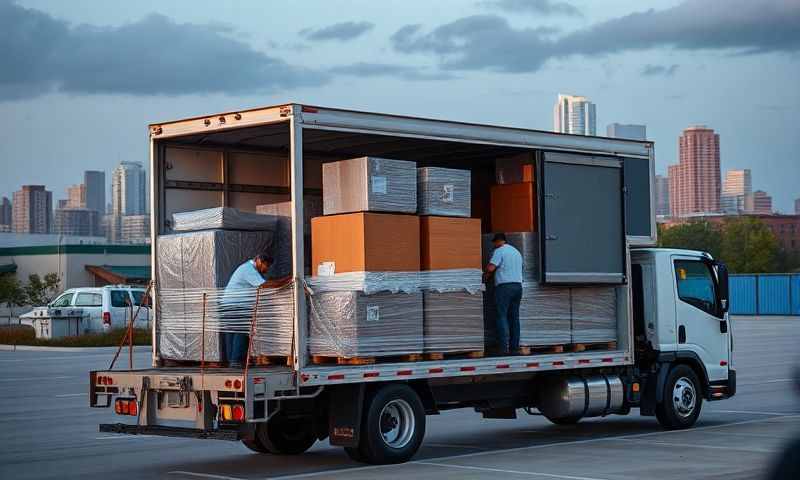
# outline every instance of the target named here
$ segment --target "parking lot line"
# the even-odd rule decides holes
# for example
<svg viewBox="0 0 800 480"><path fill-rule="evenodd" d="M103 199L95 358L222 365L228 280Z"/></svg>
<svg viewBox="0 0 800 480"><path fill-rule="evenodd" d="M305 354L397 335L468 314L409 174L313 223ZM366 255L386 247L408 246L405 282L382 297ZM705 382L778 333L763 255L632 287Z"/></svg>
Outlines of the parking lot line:
<svg viewBox="0 0 800 480"><path fill-rule="evenodd" d="M781 416L794 415L796 412L765 412L761 411L739 410L718 410L710 409L706 411L709 413L723 413L746 414L758 415L777 416Z"/></svg>
<svg viewBox="0 0 800 480"><path fill-rule="evenodd" d="M167 474L174 475L180 475L199 478L215 479L220 480L244 480L243 478L237 477L228 476L212 474L207 474L194 472L184 471L171 471Z"/></svg>
<svg viewBox="0 0 800 480"><path fill-rule="evenodd" d="M721 450L739 451L757 453L776 453L778 450L768 449L747 448L731 446L716 446L700 444L689 444L683 443L665 442L656 440L640 439L616 438L610 438L607 440L627 442L644 442L655 445L679 447L684 448L696 448Z"/></svg>
<svg viewBox="0 0 800 480"><path fill-rule="evenodd" d="M483 467L472 466L421 461L416 461L415 464L435 466L440 467L472 470L497 473L503 473L519 475L536 476L569 480L606 480L596 477L573 476L569 475L545 473L541 472L533 472L512 470Z"/></svg>
<svg viewBox="0 0 800 480"><path fill-rule="evenodd" d="M436 443L425 443L424 446L429 446L443 448L457 448L468 449L483 450L487 450L490 448L477 446L460 444Z"/></svg>

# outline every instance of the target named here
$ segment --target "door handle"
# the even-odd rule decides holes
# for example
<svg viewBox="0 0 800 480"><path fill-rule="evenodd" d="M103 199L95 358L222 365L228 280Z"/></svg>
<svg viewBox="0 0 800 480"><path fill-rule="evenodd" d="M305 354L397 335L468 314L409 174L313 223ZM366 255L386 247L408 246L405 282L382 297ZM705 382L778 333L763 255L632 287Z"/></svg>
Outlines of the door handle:
<svg viewBox="0 0 800 480"><path fill-rule="evenodd" d="M722 333L723 334L728 332L728 325L726 320L723 320L719 322L720 324L720 333Z"/></svg>
<svg viewBox="0 0 800 480"><path fill-rule="evenodd" d="M687 342L686 341L686 330L684 325L680 325L678 331L678 343L682 344Z"/></svg>

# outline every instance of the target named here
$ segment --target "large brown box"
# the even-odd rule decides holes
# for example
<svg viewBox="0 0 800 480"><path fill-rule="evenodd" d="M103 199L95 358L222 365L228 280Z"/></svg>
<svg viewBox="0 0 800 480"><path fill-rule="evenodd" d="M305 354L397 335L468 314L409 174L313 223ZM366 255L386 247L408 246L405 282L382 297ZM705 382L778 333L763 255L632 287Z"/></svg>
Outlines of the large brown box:
<svg viewBox="0 0 800 480"><path fill-rule="evenodd" d="M421 270L481 268L481 219L446 217L427 216L420 218L420 232Z"/></svg>
<svg viewBox="0 0 800 480"><path fill-rule="evenodd" d="M327 262L335 262L335 273L359 271L418 271L420 267L420 229L419 216L360 212L356 213L312 218L312 272L317 276L320 263Z"/></svg>
<svg viewBox="0 0 800 480"><path fill-rule="evenodd" d="M510 157L498 158L495 162L495 179L498 184L509 184L527 182L534 182L534 155L531 153L524 153Z"/></svg>
<svg viewBox="0 0 800 480"><path fill-rule="evenodd" d="M515 184L493 185L491 189L491 214L492 232L528 232L536 230L536 224L533 183L517 183Z"/></svg>

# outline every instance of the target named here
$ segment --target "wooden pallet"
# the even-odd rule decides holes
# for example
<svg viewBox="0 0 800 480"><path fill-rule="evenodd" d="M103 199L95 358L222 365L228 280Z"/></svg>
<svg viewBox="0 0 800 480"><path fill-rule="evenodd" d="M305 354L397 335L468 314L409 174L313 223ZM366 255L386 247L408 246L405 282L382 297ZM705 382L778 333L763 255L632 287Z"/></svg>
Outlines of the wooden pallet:
<svg viewBox="0 0 800 480"><path fill-rule="evenodd" d="M369 365L377 363L419 362L423 360L423 354L407 354L405 355L383 356L359 357L344 357L313 355L311 357L311 363L321 365L329 364L344 365Z"/></svg>
<svg viewBox="0 0 800 480"><path fill-rule="evenodd" d="M293 366L293 356L279 355L259 355L251 358L250 365L265 366L273 365L288 366Z"/></svg>
<svg viewBox="0 0 800 480"><path fill-rule="evenodd" d="M486 355L483 350L479 350L475 351L455 352L429 352L424 354L425 360L434 361L438 361L448 359L475 359L482 358Z"/></svg>
<svg viewBox="0 0 800 480"><path fill-rule="evenodd" d="M617 341L612 341L610 342L603 342L581 343L576 343L569 346L571 352L580 352L588 350L616 350L617 346Z"/></svg>
<svg viewBox="0 0 800 480"><path fill-rule="evenodd" d="M529 346L521 346L518 352L522 355L551 354L549 353L562 353L565 349L565 345L558 344L558 345Z"/></svg>

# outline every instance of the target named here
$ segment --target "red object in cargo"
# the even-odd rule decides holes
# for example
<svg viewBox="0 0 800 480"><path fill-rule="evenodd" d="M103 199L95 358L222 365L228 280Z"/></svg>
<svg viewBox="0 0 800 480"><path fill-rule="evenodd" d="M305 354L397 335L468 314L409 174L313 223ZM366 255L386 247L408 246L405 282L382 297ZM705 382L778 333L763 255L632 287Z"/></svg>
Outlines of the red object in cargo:
<svg viewBox="0 0 800 480"><path fill-rule="evenodd" d="M530 232L536 230L535 202L533 183L517 183L515 184L493 185L490 192L491 196L491 218L492 232Z"/></svg>

